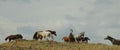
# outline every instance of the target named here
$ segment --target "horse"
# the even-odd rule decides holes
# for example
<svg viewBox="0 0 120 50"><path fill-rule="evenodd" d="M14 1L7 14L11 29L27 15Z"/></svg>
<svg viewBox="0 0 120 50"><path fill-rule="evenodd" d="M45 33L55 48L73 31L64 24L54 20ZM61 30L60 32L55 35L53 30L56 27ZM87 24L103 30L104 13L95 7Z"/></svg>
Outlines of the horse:
<svg viewBox="0 0 120 50"><path fill-rule="evenodd" d="M75 42L75 39L73 34L73 30L71 28L70 31L71 31L69 35L70 41L71 42Z"/></svg>
<svg viewBox="0 0 120 50"><path fill-rule="evenodd" d="M22 39L23 39L23 36L21 34L17 34L15 35L10 35L5 38L5 40L6 42L8 38L10 43L11 40Z"/></svg>
<svg viewBox="0 0 120 50"><path fill-rule="evenodd" d="M70 38L67 36L65 36L61 39L65 41L63 42L70 42Z"/></svg>
<svg viewBox="0 0 120 50"><path fill-rule="evenodd" d="M83 37L81 38L82 42L88 43L88 40L91 40L87 37Z"/></svg>
<svg viewBox="0 0 120 50"><path fill-rule="evenodd" d="M80 42L84 43L82 42L88 43L88 40L91 40L87 37L81 37L76 39L78 43Z"/></svg>
<svg viewBox="0 0 120 50"><path fill-rule="evenodd" d="M79 34L75 36L75 38L78 43L82 41L81 39L85 37L84 36L85 32L83 32L79 33Z"/></svg>
<svg viewBox="0 0 120 50"><path fill-rule="evenodd" d="M53 41L54 39L53 35L56 36L57 36L56 31L46 30L42 30L44 31L39 31L35 32L34 37L33 35L33 39L38 40L38 39L42 40L44 38L45 40L45 37L48 41L48 37L52 39Z"/></svg>
<svg viewBox="0 0 120 50"><path fill-rule="evenodd" d="M107 36L107 37L103 39L108 40L110 40L111 41L113 45L120 45L120 40L118 40L114 38L110 37L112 36Z"/></svg>

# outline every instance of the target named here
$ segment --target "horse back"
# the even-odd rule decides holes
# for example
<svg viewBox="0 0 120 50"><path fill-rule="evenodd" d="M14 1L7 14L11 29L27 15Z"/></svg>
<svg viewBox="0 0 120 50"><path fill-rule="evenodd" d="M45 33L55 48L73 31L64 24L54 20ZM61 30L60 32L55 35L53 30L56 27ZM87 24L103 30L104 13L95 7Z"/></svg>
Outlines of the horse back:
<svg viewBox="0 0 120 50"><path fill-rule="evenodd" d="M120 40L115 40L113 43L112 41L113 45L120 45Z"/></svg>
<svg viewBox="0 0 120 50"><path fill-rule="evenodd" d="M69 42L70 41L69 37L65 36L61 39L65 41L65 42Z"/></svg>
<svg viewBox="0 0 120 50"><path fill-rule="evenodd" d="M50 36L51 34L51 32L47 31L41 31L43 32L38 32L38 34L41 34L43 36Z"/></svg>

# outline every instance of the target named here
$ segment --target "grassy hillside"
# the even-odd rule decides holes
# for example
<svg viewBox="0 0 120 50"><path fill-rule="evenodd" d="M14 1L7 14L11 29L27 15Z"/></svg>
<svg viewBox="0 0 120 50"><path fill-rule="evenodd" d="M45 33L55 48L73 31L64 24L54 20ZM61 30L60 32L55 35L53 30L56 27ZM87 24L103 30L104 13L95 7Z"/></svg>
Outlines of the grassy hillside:
<svg viewBox="0 0 120 50"><path fill-rule="evenodd" d="M0 50L120 50L120 46L110 46L102 44L85 44L71 43L58 42L52 41L41 41L27 40L21 40L17 41L15 43L15 41L7 43L0 44Z"/></svg>

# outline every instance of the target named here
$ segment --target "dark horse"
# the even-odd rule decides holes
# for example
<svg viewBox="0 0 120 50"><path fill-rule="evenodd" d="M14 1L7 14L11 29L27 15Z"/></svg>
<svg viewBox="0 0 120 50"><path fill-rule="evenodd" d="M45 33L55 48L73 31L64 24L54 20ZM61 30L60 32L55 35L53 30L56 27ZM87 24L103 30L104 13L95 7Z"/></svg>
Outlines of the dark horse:
<svg viewBox="0 0 120 50"><path fill-rule="evenodd" d="M33 39L38 40L38 39L42 40L44 38L48 38L49 36L53 41L54 39L53 35L57 36L56 31L46 30L43 31L39 31L35 32L34 37L33 35ZM47 40L48 40L49 39L47 39Z"/></svg>
<svg viewBox="0 0 120 50"><path fill-rule="evenodd" d="M79 44L79 42L83 42L88 43L88 40L91 40L87 37L78 37L80 38L76 38L76 40Z"/></svg>
<svg viewBox="0 0 120 50"><path fill-rule="evenodd" d="M20 34L15 34L17 35L10 35L5 38L5 40L6 42L8 38L10 43L11 40L22 39L24 37Z"/></svg>
<svg viewBox="0 0 120 50"><path fill-rule="evenodd" d="M108 40L110 40L111 41L113 45L120 45L120 40L118 40L114 38L110 37L112 36L107 36L107 37L103 39Z"/></svg>
<svg viewBox="0 0 120 50"><path fill-rule="evenodd" d="M69 37L70 41L69 39L70 42L75 42L75 39L73 34L73 30L71 29L70 29L71 33L70 31Z"/></svg>
<svg viewBox="0 0 120 50"><path fill-rule="evenodd" d="M91 40L87 37L82 37L81 40L83 42L88 43L88 40Z"/></svg>

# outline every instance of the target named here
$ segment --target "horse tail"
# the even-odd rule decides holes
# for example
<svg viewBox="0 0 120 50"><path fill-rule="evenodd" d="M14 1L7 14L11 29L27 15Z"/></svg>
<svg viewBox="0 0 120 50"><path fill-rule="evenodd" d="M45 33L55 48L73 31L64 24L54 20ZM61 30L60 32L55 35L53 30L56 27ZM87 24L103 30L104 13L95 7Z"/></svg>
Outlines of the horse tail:
<svg viewBox="0 0 120 50"><path fill-rule="evenodd" d="M37 39L36 38L38 32L35 32L34 37L33 35L33 39Z"/></svg>
<svg viewBox="0 0 120 50"><path fill-rule="evenodd" d="M9 37L9 36L5 38L5 42Z"/></svg>
<svg viewBox="0 0 120 50"><path fill-rule="evenodd" d="M64 37L61 39L64 40Z"/></svg>
<svg viewBox="0 0 120 50"><path fill-rule="evenodd" d="M20 38L23 39L23 36L21 34Z"/></svg>

